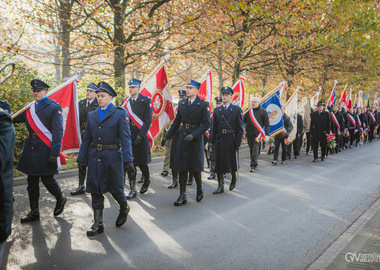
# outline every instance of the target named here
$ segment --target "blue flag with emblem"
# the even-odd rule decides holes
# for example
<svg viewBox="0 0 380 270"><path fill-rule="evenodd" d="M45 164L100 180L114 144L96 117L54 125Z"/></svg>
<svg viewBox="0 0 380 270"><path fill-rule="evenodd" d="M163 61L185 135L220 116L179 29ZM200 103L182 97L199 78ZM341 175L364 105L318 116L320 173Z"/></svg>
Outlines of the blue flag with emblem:
<svg viewBox="0 0 380 270"><path fill-rule="evenodd" d="M267 111L270 124L269 136L271 137L277 135L275 134L281 133L284 129L280 99L280 90L274 92L270 95L264 99L262 101L260 105L263 108Z"/></svg>

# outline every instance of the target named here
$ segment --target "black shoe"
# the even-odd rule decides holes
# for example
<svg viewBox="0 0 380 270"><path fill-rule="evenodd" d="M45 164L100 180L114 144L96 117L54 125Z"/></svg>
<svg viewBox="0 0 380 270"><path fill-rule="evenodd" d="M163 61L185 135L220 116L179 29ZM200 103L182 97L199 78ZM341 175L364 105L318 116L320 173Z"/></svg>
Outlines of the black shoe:
<svg viewBox="0 0 380 270"><path fill-rule="evenodd" d="M103 218L103 209L94 209L94 219L95 221L90 230L87 231L87 236L94 236L100 233L103 233L104 231Z"/></svg>
<svg viewBox="0 0 380 270"><path fill-rule="evenodd" d="M148 181L145 181L140 190L140 194L142 194L146 193L149 187L150 183L149 179Z"/></svg>
<svg viewBox="0 0 380 270"><path fill-rule="evenodd" d="M281 164L284 165L285 165L285 161L281 161Z"/></svg>
<svg viewBox="0 0 380 270"><path fill-rule="evenodd" d="M196 201L199 202L203 199L204 195L203 191L202 190L199 194L197 191Z"/></svg>
<svg viewBox="0 0 380 270"><path fill-rule="evenodd" d="M296 156L295 154L294 159L297 159L297 155Z"/></svg>
<svg viewBox="0 0 380 270"><path fill-rule="evenodd" d="M215 173L211 172L209 176L210 177L207 177L208 180L212 180L216 178Z"/></svg>
<svg viewBox="0 0 380 270"><path fill-rule="evenodd" d="M214 194L219 194L224 192L224 179L221 174L218 174L218 185L217 189L212 193Z"/></svg>
<svg viewBox="0 0 380 270"><path fill-rule="evenodd" d="M133 199L137 197L137 194L136 190L131 190L127 196L126 197L127 200Z"/></svg>
<svg viewBox="0 0 380 270"><path fill-rule="evenodd" d="M324 161L324 157L323 158L322 156L321 161Z"/></svg>
<svg viewBox="0 0 380 270"><path fill-rule="evenodd" d="M81 185L74 191L73 191L69 193L73 196L78 195L85 194L85 187L82 185Z"/></svg>
<svg viewBox="0 0 380 270"><path fill-rule="evenodd" d="M167 187L170 189L176 188L178 185L178 180L177 179L173 179L173 182Z"/></svg>
<svg viewBox="0 0 380 270"><path fill-rule="evenodd" d="M277 161L275 160L274 159L271 163L274 165L277 165Z"/></svg>
<svg viewBox="0 0 380 270"><path fill-rule="evenodd" d="M144 183L144 175L142 175L140 179L137 183Z"/></svg>
<svg viewBox="0 0 380 270"><path fill-rule="evenodd" d="M36 208L32 208L32 210L25 216L27 217L21 218L20 222L23 223L32 222L30 221L40 220L40 213L38 209L38 207Z"/></svg>
<svg viewBox="0 0 380 270"><path fill-rule="evenodd" d="M236 187L237 178L236 177L236 172L231 173L232 175L231 182L229 188L230 192L231 191Z"/></svg>
<svg viewBox="0 0 380 270"><path fill-rule="evenodd" d="M187 185L192 185L193 183L193 178L189 178L188 183L187 181Z"/></svg>
<svg viewBox="0 0 380 270"><path fill-rule="evenodd" d="M180 196L178 198L176 202L174 202L174 206L181 206L187 203L187 201L186 194L180 194Z"/></svg>
<svg viewBox="0 0 380 270"><path fill-rule="evenodd" d="M250 172L255 172L255 167L253 166L251 167L250 168Z"/></svg>
<svg viewBox="0 0 380 270"><path fill-rule="evenodd" d="M59 215L63 212L64 208L65 205L67 200L66 196L64 196L63 193L61 198L57 200L56 206L54 210L54 216L58 216Z"/></svg>
<svg viewBox="0 0 380 270"><path fill-rule="evenodd" d="M161 174L161 176L166 177L167 176L169 172L167 171L162 171Z"/></svg>
<svg viewBox="0 0 380 270"><path fill-rule="evenodd" d="M126 201L124 204L120 205L120 211L115 223L116 226L119 227L123 225L126 222L130 208Z"/></svg>
<svg viewBox="0 0 380 270"><path fill-rule="evenodd" d="M314 160L311 162L315 162L319 159L314 158L316 159L312 159Z"/></svg>

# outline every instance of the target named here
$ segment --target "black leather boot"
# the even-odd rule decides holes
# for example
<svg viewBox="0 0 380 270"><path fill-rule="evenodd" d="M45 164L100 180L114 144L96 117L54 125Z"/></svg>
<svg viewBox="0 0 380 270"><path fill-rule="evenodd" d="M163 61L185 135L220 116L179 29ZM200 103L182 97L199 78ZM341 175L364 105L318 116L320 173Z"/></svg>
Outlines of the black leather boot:
<svg viewBox="0 0 380 270"><path fill-rule="evenodd" d="M192 185L193 184L193 180L194 176L193 173L189 173L187 184L188 185Z"/></svg>
<svg viewBox="0 0 380 270"><path fill-rule="evenodd" d="M85 186L83 185L79 185L75 191L70 192L70 193L72 196L84 194L85 192Z"/></svg>
<svg viewBox="0 0 380 270"><path fill-rule="evenodd" d="M231 177L231 182L229 188L230 192L231 191L236 187L236 180L237 182L236 174L236 170L235 172L231 172L232 178Z"/></svg>
<svg viewBox="0 0 380 270"><path fill-rule="evenodd" d="M173 179L171 184L167 187L170 189L175 188L178 186L178 172L177 172L173 170L172 171L172 175Z"/></svg>
<svg viewBox="0 0 380 270"><path fill-rule="evenodd" d="M150 184L150 180L149 169L148 165L143 165L145 166L140 166L140 168L142 172L144 179L143 185L142 186L140 190L140 194L142 194L146 193L148 189Z"/></svg>
<svg viewBox="0 0 380 270"><path fill-rule="evenodd" d="M130 208L126 201L120 205L120 209L119 214L116 220L115 225L118 227L122 226L126 221L127 219L128 214L130 210Z"/></svg>
<svg viewBox="0 0 380 270"><path fill-rule="evenodd" d="M195 181L197 186L197 190L196 201L199 202L203 199L204 193L203 195L202 183L201 176L201 172L195 172L197 173L193 173Z"/></svg>
<svg viewBox="0 0 380 270"><path fill-rule="evenodd" d="M54 210L54 216L58 216L59 215L63 212L64 208L65 205L67 200L66 195L65 197L62 193L62 196L59 198L57 200L56 206Z"/></svg>
<svg viewBox="0 0 380 270"><path fill-rule="evenodd" d="M219 173L217 174L218 184L218 188L212 193L215 194L219 194L224 192L224 179L223 174Z"/></svg>
<svg viewBox="0 0 380 270"><path fill-rule="evenodd" d="M76 190L69 193L73 196L83 194L85 193L85 188L84 184L86 175L86 165L80 164L78 164L78 169L79 173L78 174L79 180L79 184Z"/></svg>
<svg viewBox="0 0 380 270"><path fill-rule="evenodd" d="M137 194L136 189L136 180L134 179L130 180L129 181L130 187L130 191L128 195L126 196L127 200L129 200L135 198L136 198Z"/></svg>
<svg viewBox="0 0 380 270"><path fill-rule="evenodd" d="M90 230L87 231L87 236L94 236L100 233L103 233L104 229L103 220L103 209L94 209L94 219L95 221Z"/></svg>
<svg viewBox="0 0 380 270"><path fill-rule="evenodd" d="M40 217L38 204L38 200L36 201L30 201L30 205L31 211L25 216L27 217L21 218L20 222L23 223L32 222L30 221L40 220Z"/></svg>
<svg viewBox="0 0 380 270"><path fill-rule="evenodd" d="M140 183L144 183L144 175L143 173L139 181L137 182Z"/></svg>
<svg viewBox="0 0 380 270"><path fill-rule="evenodd" d="M181 172L183 173L179 173L179 179L180 191L180 195L176 201L175 203L174 201L174 206L181 206L187 203L186 192L186 191L187 173Z"/></svg>

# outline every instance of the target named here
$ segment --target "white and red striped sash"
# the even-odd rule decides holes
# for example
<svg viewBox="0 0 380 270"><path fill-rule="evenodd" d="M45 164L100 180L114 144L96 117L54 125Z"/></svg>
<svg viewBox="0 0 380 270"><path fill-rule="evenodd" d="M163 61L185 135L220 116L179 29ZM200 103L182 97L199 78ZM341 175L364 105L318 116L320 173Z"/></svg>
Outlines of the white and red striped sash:
<svg viewBox="0 0 380 270"><path fill-rule="evenodd" d="M369 111L369 114L373 122L373 124L376 124L376 121L374 116L371 111L370 113Z"/></svg>
<svg viewBox="0 0 380 270"><path fill-rule="evenodd" d="M336 117L334 113L332 112L330 112L332 118L334 122L338 129L339 130L340 130L340 126Z"/></svg>
<svg viewBox="0 0 380 270"><path fill-rule="evenodd" d="M26 114L28 122L30 126L39 138L51 149L52 145L52 135L50 131L45 127L37 115L35 111L35 105L32 104L26 111ZM58 170L62 169L66 167L66 163L65 156L60 152L59 158L58 156L57 159Z"/></svg>
<svg viewBox="0 0 380 270"><path fill-rule="evenodd" d="M349 119L354 126L356 126L356 124L354 118L351 114L348 114Z"/></svg>
<svg viewBox="0 0 380 270"><path fill-rule="evenodd" d="M252 122L259 132L259 134L256 138L255 140L258 142L263 139L265 138L265 132L263 128L261 126L258 121L255 117L253 111L252 107L249 112L250 117Z"/></svg>
<svg viewBox="0 0 380 270"><path fill-rule="evenodd" d="M127 110L130 118L135 125L140 129L141 129L143 125L143 121L134 113L133 112L133 111L130 104L130 98L129 98L125 107ZM147 136L150 141L150 147L152 148L154 145L154 139L150 131L148 129Z"/></svg>

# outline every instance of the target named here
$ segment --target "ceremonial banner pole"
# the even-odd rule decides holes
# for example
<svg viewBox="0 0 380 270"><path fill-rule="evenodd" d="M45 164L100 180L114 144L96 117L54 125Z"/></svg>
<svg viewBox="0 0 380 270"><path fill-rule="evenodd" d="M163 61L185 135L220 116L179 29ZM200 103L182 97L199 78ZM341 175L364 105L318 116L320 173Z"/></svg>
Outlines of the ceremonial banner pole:
<svg viewBox="0 0 380 270"><path fill-rule="evenodd" d="M77 73L77 74L53 89L49 91L48 92L47 96L49 96L60 90L70 84L77 80L80 80L84 75L86 70L84 69L81 70L81 71ZM32 102L28 104L23 108L14 114L12 115L12 119L13 119L28 109L31 105L35 103L35 101Z"/></svg>
<svg viewBox="0 0 380 270"><path fill-rule="evenodd" d="M145 78L141 84L140 89L144 89L146 83L154 76L155 76L158 71L161 67L165 65L165 64L170 58L170 54L166 54L168 55L165 55L161 62L157 65L151 73ZM120 106L124 108L126 106L128 99L126 99L126 101Z"/></svg>

